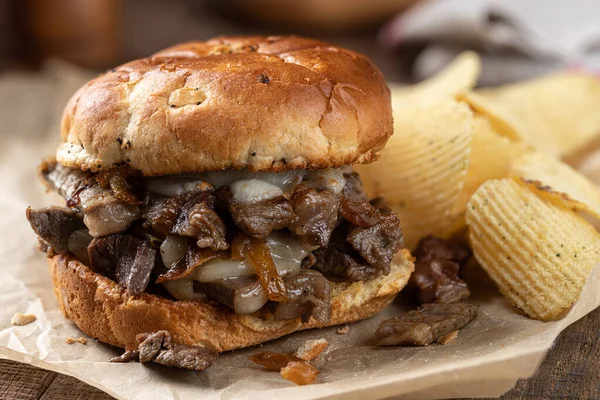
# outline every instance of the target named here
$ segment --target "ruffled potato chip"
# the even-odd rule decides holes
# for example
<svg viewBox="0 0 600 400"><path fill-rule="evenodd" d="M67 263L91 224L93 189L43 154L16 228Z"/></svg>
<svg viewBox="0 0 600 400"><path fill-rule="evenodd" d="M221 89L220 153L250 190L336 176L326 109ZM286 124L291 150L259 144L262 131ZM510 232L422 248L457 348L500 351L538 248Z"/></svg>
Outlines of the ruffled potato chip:
<svg viewBox="0 0 600 400"><path fill-rule="evenodd" d="M550 201L556 202L580 212L595 226L600 228L600 188L583 175L569 166L554 157L539 152L533 151L524 154L512 163L509 175L522 178L537 191L539 196Z"/></svg>
<svg viewBox="0 0 600 400"><path fill-rule="evenodd" d="M490 117L498 132L512 139L524 140L543 152L562 158L580 151L600 135L600 80L592 76L576 73L561 73L528 81L495 88L466 93L464 98L477 111Z"/></svg>
<svg viewBox="0 0 600 400"><path fill-rule="evenodd" d="M394 210L399 215L407 246L412 249L422 237L429 234L445 236L450 226L449 215L462 190L467 170L473 132L473 114L467 105L451 98L438 103L427 106L418 105L394 110L395 132L382 152L380 161L374 164L353 166L361 175L368 193L373 196L383 196Z"/></svg>
<svg viewBox="0 0 600 400"><path fill-rule="evenodd" d="M481 60L479 55L474 52L467 51L460 54L443 70L434 76L416 85L404 86L392 86L392 100L394 109L401 107L407 106L411 107L417 104L425 106L438 102L441 98L452 97L464 91L474 88L480 75L481 69Z"/></svg>
<svg viewBox="0 0 600 400"><path fill-rule="evenodd" d="M504 296L515 306L533 318L545 321L557 319L563 316L577 300L592 269L600 260L600 234L586 221L575 212L545 200L514 177L500 180L491 180L480 186L467 205L466 218L469 240L475 257L482 267L495 282Z"/></svg>
<svg viewBox="0 0 600 400"><path fill-rule="evenodd" d="M464 215L467 203L479 186L488 180L506 177L511 169L511 163L528 150L527 145L521 142L515 142L496 133L488 118L480 114L474 113L474 131L468 169L463 189L451 213L453 228L449 231L454 232L461 230L465 225Z"/></svg>

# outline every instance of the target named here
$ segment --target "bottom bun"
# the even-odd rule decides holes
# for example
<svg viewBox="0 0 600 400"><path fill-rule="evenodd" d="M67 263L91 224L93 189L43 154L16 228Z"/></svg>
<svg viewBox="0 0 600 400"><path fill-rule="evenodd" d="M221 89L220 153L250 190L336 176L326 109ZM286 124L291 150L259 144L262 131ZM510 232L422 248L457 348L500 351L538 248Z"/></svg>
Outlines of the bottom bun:
<svg viewBox="0 0 600 400"><path fill-rule="evenodd" d="M401 250L392 264L390 274L373 280L361 282L332 282L332 314L328 323L324 325L311 318L307 323L301 323L300 318L286 321L259 318L253 315L244 316L236 314L228 308L213 302L199 301L176 301L145 293L132 297L117 283L92 271L70 255L58 255L48 259L56 296L63 314L72 321L87 335L114 346L132 348L138 346L135 338L138 333L168 330L176 342L188 345L203 345L219 351L226 351L266 342L299 330L335 325L367 318L376 314L392 301L396 295L406 284L414 268L409 250Z"/></svg>

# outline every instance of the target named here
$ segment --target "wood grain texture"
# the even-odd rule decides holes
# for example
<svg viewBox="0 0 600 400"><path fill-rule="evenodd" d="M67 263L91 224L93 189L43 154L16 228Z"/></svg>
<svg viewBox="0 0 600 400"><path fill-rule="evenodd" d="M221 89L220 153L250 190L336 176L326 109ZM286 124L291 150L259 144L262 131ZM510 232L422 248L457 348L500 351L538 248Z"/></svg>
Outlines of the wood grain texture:
<svg viewBox="0 0 600 400"><path fill-rule="evenodd" d="M500 398L504 400L529 399L600 399L600 309L597 309L568 328L562 333L535 375L528 379L519 380L515 388ZM0 359L0 400L17 399L27 400L31 399L54 400L64 399L109 400L113 397L74 378L47 371L28 365Z"/></svg>

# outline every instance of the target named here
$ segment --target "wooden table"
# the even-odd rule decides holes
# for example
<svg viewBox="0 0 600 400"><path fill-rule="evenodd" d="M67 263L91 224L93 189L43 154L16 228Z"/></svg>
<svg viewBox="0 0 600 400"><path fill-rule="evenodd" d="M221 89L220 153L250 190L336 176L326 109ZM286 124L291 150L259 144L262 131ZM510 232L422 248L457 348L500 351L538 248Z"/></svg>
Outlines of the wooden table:
<svg viewBox="0 0 600 400"><path fill-rule="evenodd" d="M515 388L501 398L506 399L600 399L600 310L599 308L565 330L560 336L536 374L532 378L520 380ZM74 378L41 369L24 364L2 360L0 364L0 399L13 399L26 400L41 399L46 400L57 399L108 400L112 397Z"/></svg>

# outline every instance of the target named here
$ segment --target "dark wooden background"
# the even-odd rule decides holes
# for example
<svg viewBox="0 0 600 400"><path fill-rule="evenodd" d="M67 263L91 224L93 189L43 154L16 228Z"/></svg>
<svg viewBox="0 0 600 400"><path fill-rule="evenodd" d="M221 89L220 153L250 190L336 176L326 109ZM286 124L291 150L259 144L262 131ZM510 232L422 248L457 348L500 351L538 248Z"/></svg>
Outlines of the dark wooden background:
<svg viewBox="0 0 600 400"><path fill-rule="evenodd" d="M562 333L535 375L528 379L519 380L515 388L500 398L505 400L528 399L600 399L600 310L599 308L569 327ZM0 399L45 400L79 399L84 400L108 400L113 398L99 390L71 377L44 370L24 364L3 360L0 363Z"/></svg>

